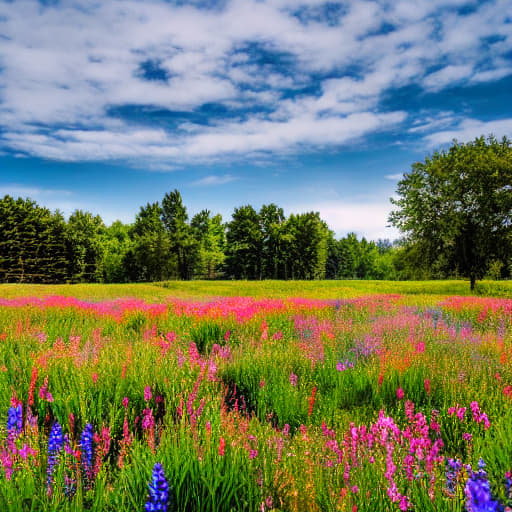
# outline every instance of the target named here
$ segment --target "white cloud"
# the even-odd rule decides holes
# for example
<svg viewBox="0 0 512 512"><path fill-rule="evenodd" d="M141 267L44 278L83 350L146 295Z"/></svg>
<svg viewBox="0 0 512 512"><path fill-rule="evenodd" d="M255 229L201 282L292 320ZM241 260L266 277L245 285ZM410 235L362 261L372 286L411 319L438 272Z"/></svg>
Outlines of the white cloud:
<svg viewBox="0 0 512 512"><path fill-rule="evenodd" d="M191 183L192 185L197 186L213 186L225 184L234 181L238 179L238 177L227 174L220 176L216 175L212 175L206 176L202 178Z"/></svg>
<svg viewBox="0 0 512 512"><path fill-rule="evenodd" d="M147 162L146 168L169 169L192 159L213 159L268 151L282 153L340 145L379 130L393 128L406 119L405 112L379 112L379 104L385 92L414 82L434 92L457 82L462 84L496 80L512 72L507 56L512 49L511 3L506 0L493 0L477 6L475 12L464 16L455 11L465 0L384 0L380 2L349 0L335 24L311 16L305 24L292 14L300 7L315 9L322 5L324 0L232 0L215 9L157 1L114 0L95 4L78 0L44 6L35 0L0 1L3 15L0 19L0 122L0 147L60 161L121 159ZM208 125L185 121L176 127L148 125L148 118L126 115L116 118L111 113L116 107L137 106L191 113L209 103L242 110L238 120L212 113ZM145 80L140 73L140 65L147 60L158 63L169 80ZM254 56L254 47L282 57L281 65L264 56ZM299 96L283 98L283 89L303 91ZM440 61L445 67L428 75L427 70ZM318 84L317 92L306 88ZM380 30L387 23L393 30Z"/></svg>
<svg viewBox="0 0 512 512"><path fill-rule="evenodd" d="M373 201L369 200L358 202L342 201L326 201L298 204L289 209L294 212L317 211L320 213L320 217L325 220L329 227L334 230L338 237L344 236L350 232L354 232L359 236L364 236L369 240L376 240L380 238L393 240L399 238L400 234L396 228L388 227L387 219L392 208L391 203L380 199Z"/></svg>
<svg viewBox="0 0 512 512"><path fill-rule="evenodd" d="M452 85L462 80L467 78L471 75L473 68L471 65L449 65L431 74L423 80L423 85L430 90L434 91L438 91L444 88L448 85Z"/></svg>
<svg viewBox="0 0 512 512"><path fill-rule="evenodd" d="M403 178L403 173L398 173L394 174L391 174L385 175L385 178L392 181L397 181Z"/></svg>
<svg viewBox="0 0 512 512"><path fill-rule="evenodd" d="M428 135L424 138L430 146L434 147L445 144L450 143L455 139L462 142L473 140L477 137L486 136L492 134L499 138L506 136L512 139L512 118L497 120L484 122L479 120L471 119L465 119L459 122L453 129L436 132Z"/></svg>
<svg viewBox="0 0 512 512"><path fill-rule="evenodd" d="M27 186L14 183L0 183L0 196L9 195L13 197L17 197L30 198L34 200L58 196L59 197L67 197L72 195L72 192L68 190L52 189L31 186Z"/></svg>

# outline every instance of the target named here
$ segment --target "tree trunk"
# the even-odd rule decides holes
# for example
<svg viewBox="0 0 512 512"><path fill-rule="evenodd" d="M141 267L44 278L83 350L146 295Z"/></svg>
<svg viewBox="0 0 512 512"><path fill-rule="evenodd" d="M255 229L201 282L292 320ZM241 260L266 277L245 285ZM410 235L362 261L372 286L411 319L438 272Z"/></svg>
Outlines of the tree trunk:
<svg viewBox="0 0 512 512"><path fill-rule="evenodd" d="M474 291L476 281L476 277L475 275L471 275L470 278L470 290L473 291Z"/></svg>

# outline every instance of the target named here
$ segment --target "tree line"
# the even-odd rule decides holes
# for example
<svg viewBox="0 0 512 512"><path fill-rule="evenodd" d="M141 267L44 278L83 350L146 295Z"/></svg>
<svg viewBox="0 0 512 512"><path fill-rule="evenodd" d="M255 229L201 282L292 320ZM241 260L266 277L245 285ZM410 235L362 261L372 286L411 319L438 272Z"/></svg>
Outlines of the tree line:
<svg viewBox="0 0 512 512"><path fill-rule="evenodd" d="M213 214L208 210L202 210L190 219L179 190L166 193L161 202L149 203L141 207L133 223L127 224L117 221L107 227L99 215L77 210L66 220L60 211L53 212L30 199L14 198L7 195L0 200L0 282L50 283L103 282L145 282L181 279L385 279L408 278L396 265L400 248L387 240L375 242L357 238L354 232L338 240L316 211L285 216L283 209L274 204L263 205L258 212L251 204L235 208L230 221L225 224L220 214Z"/></svg>
<svg viewBox="0 0 512 512"><path fill-rule="evenodd" d="M501 142L492 137L481 137L467 144L454 143L449 150L435 153L424 161L415 163L398 183L397 198L390 200L395 207L388 220L403 232L403 238L392 243L388 240L368 241L351 233L338 240L317 212L295 213L286 218L282 208L274 204L263 205L258 212L251 204L235 208L230 221L224 223L221 215L202 210L190 219L180 193L176 190L165 194L161 202L149 203L141 207L132 225L117 221L107 227L100 216L77 210L66 220L59 211L53 212L31 200L6 196L0 200L0 281L47 283L78 282L125 282L203 279L390 279L422 279L464 277L469 278L473 290L476 280L482 278L510 278L512 269L512 143L505 137Z"/></svg>

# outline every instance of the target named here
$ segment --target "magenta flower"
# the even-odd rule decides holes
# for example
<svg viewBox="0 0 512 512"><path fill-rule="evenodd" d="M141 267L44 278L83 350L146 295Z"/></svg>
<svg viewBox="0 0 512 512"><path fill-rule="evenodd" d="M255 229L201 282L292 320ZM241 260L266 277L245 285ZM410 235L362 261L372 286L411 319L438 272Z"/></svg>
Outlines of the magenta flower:
<svg viewBox="0 0 512 512"><path fill-rule="evenodd" d="M396 392L397 397L400 401L401 400L404 398L404 390L402 388L398 388Z"/></svg>
<svg viewBox="0 0 512 512"><path fill-rule="evenodd" d="M151 388L150 386L146 386L144 389L144 397L145 401L147 401L151 400L152 397Z"/></svg>
<svg viewBox="0 0 512 512"><path fill-rule="evenodd" d="M297 386L298 380L298 376L292 372L289 377L290 384L295 387Z"/></svg>

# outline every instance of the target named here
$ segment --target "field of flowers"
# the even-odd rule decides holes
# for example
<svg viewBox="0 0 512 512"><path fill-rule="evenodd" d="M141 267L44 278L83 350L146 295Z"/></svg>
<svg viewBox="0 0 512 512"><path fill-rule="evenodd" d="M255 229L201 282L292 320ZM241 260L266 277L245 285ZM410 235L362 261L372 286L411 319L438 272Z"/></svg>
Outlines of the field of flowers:
<svg viewBox="0 0 512 512"><path fill-rule="evenodd" d="M0 298L0 510L5 511L263 511L487 511L507 510L512 502L512 300L477 297L443 297L389 294L331 300L230 297L200 300L173 297L155 302L139 299L88 301L66 296Z"/></svg>

